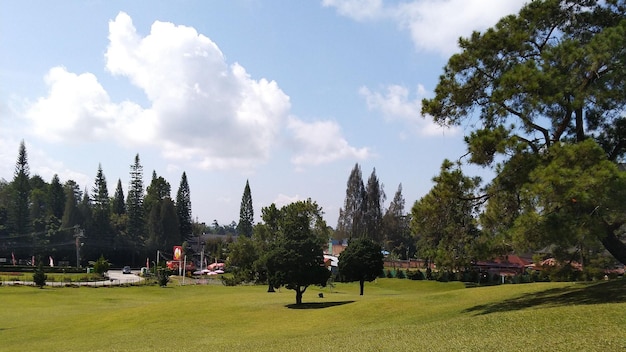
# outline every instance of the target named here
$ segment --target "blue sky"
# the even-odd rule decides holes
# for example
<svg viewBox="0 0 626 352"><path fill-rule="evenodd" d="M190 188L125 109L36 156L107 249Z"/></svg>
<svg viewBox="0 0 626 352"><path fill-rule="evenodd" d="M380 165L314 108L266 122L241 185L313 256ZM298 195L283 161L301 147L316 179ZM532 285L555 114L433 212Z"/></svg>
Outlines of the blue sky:
<svg viewBox="0 0 626 352"><path fill-rule="evenodd" d="M402 2L375 0L272 1L241 0L223 1L0 1L0 178L12 179L20 141L26 142L31 172L49 181L56 172L63 183L71 178L90 191L100 163L112 194L119 178L127 192L130 165L138 152L144 169L144 181L147 187L153 171L170 181L174 198L183 170L187 173L191 191L193 216L200 221L226 223L237 221L245 182L249 179L257 221L262 207L311 198L323 207L328 224L334 227L345 197L346 181L355 163L360 163L365 183L374 168L390 201L401 182L407 210L433 186L431 181L445 158L456 160L465 152L463 137L470 127L440 128L419 114L421 98L430 97L448 57L457 51L457 38L494 25L499 18L518 11L524 0L407 0ZM468 169L468 173L489 175L481 170Z"/></svg>

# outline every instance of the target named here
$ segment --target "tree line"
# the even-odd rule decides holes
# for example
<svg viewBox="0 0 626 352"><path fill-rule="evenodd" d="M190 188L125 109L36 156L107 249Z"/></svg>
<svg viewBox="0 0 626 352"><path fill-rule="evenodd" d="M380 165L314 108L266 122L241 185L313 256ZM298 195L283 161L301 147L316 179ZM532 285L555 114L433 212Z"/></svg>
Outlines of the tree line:
<svg viewBox="0 0 626 352"><path fill-rule="evenodd" d="M107 180L100 164L98 167L93 186L84 190L72 179L62 184L56 173L49 184L38 175L30 175L26 148L23 140L20 144L13 181L0 180L0 252L2 257L27 260L38 257L49 258L74 265L82 265L91 260L103 256L116 265L145 263L145 257L153 258L156 249L166 249L180 244L195 231L203 231L205 227L194 223L192 219L190 193L187 177L183 171L175 199L171 195L171 184L153 170L151 183L144 189L143 178L143 168L137 154L131 167L128 193L125 197L120 178L118 179L114 194L109 196ZM215 229L225 231L223 227Z"/></svg>

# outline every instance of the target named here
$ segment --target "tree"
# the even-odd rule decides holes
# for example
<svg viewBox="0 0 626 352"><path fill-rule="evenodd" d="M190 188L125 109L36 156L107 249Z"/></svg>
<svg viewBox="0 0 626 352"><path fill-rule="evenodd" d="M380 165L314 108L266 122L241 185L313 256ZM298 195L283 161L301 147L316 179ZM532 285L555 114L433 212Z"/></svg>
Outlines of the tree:
<svg viewBox="0 0 626 352"><path fill-rule="evenodd" d="M92 213L93 225L92 230L89 234L89 248L91 255L97 255L98 249L101 255L105 252L108 257L113 245L114 239L112 235L112 230L110 224L111 206L106 178L103 172L101 164L99 164L94 186L92 189Z"/></svg>
<svg viewBox="0 0 626 352"><path fill-rule="evenodd" d="M365 211L365 198L366 194L365 187L363 183L361 169L357 162L351 172L347 182L346 195L344 203L344 207L340 209L336 233L339 238L351 238L361 236L365 233L364 213Z"/></svg>
<svg viewBox="0 0 626 352"><path fill-rule="evenodd" d="M126 207L123 189L122 188L122 184L120 179L118 179L118 180L115 192L112 203L112 214L120 215L125 214L126 214Z"/></svg>
<svg viewBox="0 0 626 352"><path fill-rule="evenodd" d="M442 164L440 174L432 179L435 184L428 194L416 201L412 208L411 229L413 234L417 239L417 247L423 258L434 261L441 270L456 270L468 267L473 259L476 259L479 233L475 217L476 213L475 192L481 179L467 177L451 162L446 160Z"/></svg>
<svg viewBox="0 0 626 352"><path fill-rule="evenodd" d="M144 208L143 203L144 199L143 182L143 168L140 163L139 153L137 154L130 168L130 180L129 189L126 202L126 209L128 217L127 235L131 245L136 250L132 253L136 252L140 245L144 240Z"/></svg>
<svg viewBox="0 0 626 352"><path fill-rule="evenodd" d="M363 217L365 233L363 235L378 243L382 243L383 239L383 230L382 223L383 217L382 210L383 204L386 198L383 188L376 175L376 170L374 169L368 180L367 185L365 190L364 211Z"/></svg>
<svg viewBox="0 0 626 352"><path fill-rule="evenodd" d="M249 282L254 282L256 277L256 273L254 265L255 261L258 260L258 254L256 248L252 239L245 236L238 236L237 240L229 245L229 256L227 262L229 268L232 268L234 283Z"/></svg>
<svg viewBox="0 0 626 352"><path fill-rule="evenodd" d="M176 212L178 216L179 226L179 232L181 236L186 237L191 236L193 231L192 224L192 218L191 203L190 192L186 174L187 173L183 172L177 193L176 200Z"/></svg>
<svg viewBox="0 0 626 352"><path fill-rule="evenodd" d="M364 295L364 285L365 281L371 282L379 276L384 269L383 255L381 246L374 241L368 238L359 238L349 241L347 248L340 254L338 266L339 272L343 280L348 282L359 281L360 287L360 295Z"/></svg>
<svg viewBox="0 0 626 352"><path fill-rule="evenodd" d="M49 195L48 200L49 208L49 214L59 219L62 218L65 206L65 197L66 195L63 186L60 182L59 178L56 173L53 177L49 186Z"/></svg>
<svg viewBox="0 0 626 352"><path fill-rule="evenodd" d="M267 259L268 278L275 287L283 286L296 292L296 304L301 305L302 297L308 286L313 285L325 286L331 273L324 266L322 249L328 238L324 239L324 234L327 234L327 227L322 217L323 213L320 207L309 199L307 202L301 201L295 202L281 208L281 215L278 223L280 234L273 249Z"/></svg>
<svg viewBox="0 0 626 352"><path fill-rule="evenodd" d="M43 262L40 255L39 255L38 260L38 264L33 274L33 283L41 289L46 285L47 276L44 271L43 266Z"/></svg>
<svg viewBox="0 0 626 352"><path fill-rule="evenodd" d="M492 226L506 240L516 235L533 233L531 223L515 219L523 210L524 204L506 201L506 197L494 196L501 191L513 196L523 190L534 193L535 197L547 195L527 183L535 168L549 168L553 156L552 147L582 143L591 138L602 149L607 161L615 163L623 160L626 152L626 80L626 16L626 4L622 1L572 0L530 1L518 14L502 18L495 27L459 41L462 51L450 58L435 90L435 98L423 100L422 113L445 125L473 125L477 128L465 138L470 154L470 161L482 165L495 165L497 171L504 171L504 176L498 175L488 189L487 212L498 213L492 208L505 208L509 213L504 219L517 223L515 232ZM619 262L626 263L626 245L620 238L619 229L626 223L620 218L605 218L597 216L579 230L588 238L596 238ZM581 182L581 176L573 172L564 172L560 175L572 184ZM609 213L624 212L626 205L611 203L615 206ZM550 240L551 234L546 232L539 234L535 233L535 239ZM512 177L512 171L521 166L522 177ZM563 165L566 170L575 171L578 164ZM572 221L566 215L561 221ZM522 224L529 227L520 232ZM603 158L595 161L604 165ZM527 200L534 194L526 194Z"/></svg>
<svg viewBox="0 0 626 352"><path fill-rule="evenodd" d="M31 189L29 181L29 169L27 153L23 139L20 144L18 157L15 168L14 177L11 186L12 192L11 199L11 203L8 209L8 220L10 228L10 232L19 236L23 236L29 233L31 229L30 213L29 209L30 193Z"/></svg>
<svg viewBox="0 0 626 352"><path fill-rule="evenodd" d="M410 234L410 230L409 226L410 218L405 212L405 200L402 194L402 184L399 184L398 188L383 218L383 232L385 235L384 242L387 250L405 259L409 259L415 250L413 240Z"/></svg>
<svg viewBox="0 0 626 352"><path fill-rule="evenodd" d="M237 231L239 235L242 235L247 237L251 237L253 232L254 217L254 213L251 194L250 187L247 179L242 198L240 209L240 218L239 222L237 226Z"/></svg>

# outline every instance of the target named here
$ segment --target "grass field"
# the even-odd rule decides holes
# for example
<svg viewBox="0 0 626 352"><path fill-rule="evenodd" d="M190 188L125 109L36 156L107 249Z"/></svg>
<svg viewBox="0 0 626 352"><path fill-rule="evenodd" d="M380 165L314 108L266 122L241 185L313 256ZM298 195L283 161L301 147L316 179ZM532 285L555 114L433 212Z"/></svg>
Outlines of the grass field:
<svg viewBox="0 0 626 352"><path fill-rule="evenodd" d="M286 289L268 294L263 286L226 287L217 285L156 287L152 286L105 288L66 288L0 287L0 351L421 351L626 351L626 280L602 282L594 284L544 283L483 287L467 289L460 283L444 283L389 279L366 283L365 296L358 296L358 284L337 284L332 290L310 287L304 295L304 305L294 308L295 293Z"/></svg>

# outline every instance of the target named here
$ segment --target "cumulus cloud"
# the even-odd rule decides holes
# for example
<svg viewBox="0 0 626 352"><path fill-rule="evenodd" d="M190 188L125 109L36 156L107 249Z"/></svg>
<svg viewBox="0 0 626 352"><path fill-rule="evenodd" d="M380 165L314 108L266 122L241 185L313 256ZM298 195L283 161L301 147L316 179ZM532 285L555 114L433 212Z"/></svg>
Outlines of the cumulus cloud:
<svg viewBox="0 0 626 352"><path fill-rule="evenodd" d="M352 18L359 21L384 17L384 10L382 0L322 0L322 5L325 7L335 7L338 13L344 16Z"/></svg>
<svg viewBox="0 0 626 352"><path fill-rule="evenodd" d="M427 117L423 117L421 113L421 100L428 94L422 85L418 85L414 98L412 98L409 89L403 86L397 85L388 85L383 93L377 92L372 92L368 87L361 87L359 93L365 98L368 110L379 111L387 121L401 121L408 125L411 130L420 135L428 136L435 135L441 135L443 132L456 134L456 128L443 127L435 123Z"/></svg>
<svg viewBox="0 0 626 352"><path fill-rule="evenodd" d="M475 30L483 30L495 25L500 18L518 11L528 0L416 0L394 4L382 4L382 1L370 0L323 0L321 5L335 7L339 14L360 21L368 19L388 19L397 23L400 28L408 30L416 48L430 52L434 52L447 57L458 50L458 37L467 37Z"/></svg>
<svg viewBox="0 0 626 352"><path fill-rule="evenodd" d="M317 165L330 162L335 160L348 158L362 160L372 156L368 148L357 148L350 146L348 142L342 137L340 126L334 121L324 121L306 122L290 116L287 127L292 133L296 150L296 155L292 158L292 162L298 166L311 165Z"/></svg>
<svg viewBox="0 0 626 352"><path fill-rule="evenodd" d="M301 132L292 122L286 123L290 108L290 99L275 82L264 78L254 80L239 63L229 64L217 44L191 27L157 21L152 24L149 34L143 36L138 33L129 15L121 12L109 24L109 44L105 52L106 68L112 75L127 78L131 84L143 91L147 99L147 107L128 101L115 103L93 73L74 74L63 67L51 68L45 78L49 93L31 104L25 115L32 123L32 132L51 141L112 140L125 145L153 146L159 148L164 156L173 162L183 162L207 169L249 168L268 160L281 132L288 126L288 131ZM326 158L316 158L314 164L328 162L345 155L361 156L364 152L350 147L335 125L332 136L325 136L324 143L295 135L306 155L326 154ZM297 156L295 162L302 165L312 158ZM320 121L318 128L329 125Z"/></svg>
<svg viewBox="0 0 626 352"><path fill-rule="evenodd" d="M297 193L295 196L291 196L285 195L281 193L276 198L273 203L275 204L277 208L281 208L292 203L303 200Z"/></svg>

